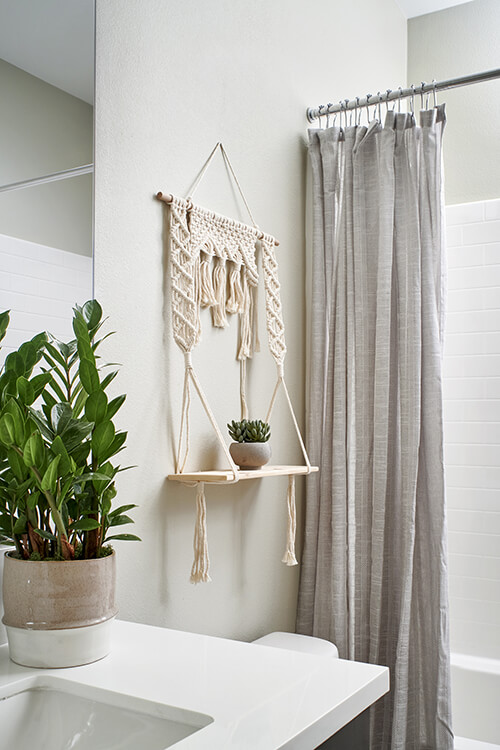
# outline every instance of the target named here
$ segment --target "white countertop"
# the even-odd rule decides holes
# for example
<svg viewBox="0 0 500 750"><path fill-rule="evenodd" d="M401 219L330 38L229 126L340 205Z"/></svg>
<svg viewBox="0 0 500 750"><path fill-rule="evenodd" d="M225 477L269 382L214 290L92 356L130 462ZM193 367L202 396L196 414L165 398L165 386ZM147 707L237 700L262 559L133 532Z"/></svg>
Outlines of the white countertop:
<svg viewBox="0 0 500 750"><path fill-rule="evenodd" d="M114 625L113 652L101 661L82 667L54 670L39 670L18 666L9 660L7 644L0 647L0 689L36 675L54 676L84 685L174 706L209 715L215 719L212 723L177 743L179 750L275 750L311 750L338 730L389 690L389 670L385 667L316 656L258 645L122 621L117 621Z"/></svg>

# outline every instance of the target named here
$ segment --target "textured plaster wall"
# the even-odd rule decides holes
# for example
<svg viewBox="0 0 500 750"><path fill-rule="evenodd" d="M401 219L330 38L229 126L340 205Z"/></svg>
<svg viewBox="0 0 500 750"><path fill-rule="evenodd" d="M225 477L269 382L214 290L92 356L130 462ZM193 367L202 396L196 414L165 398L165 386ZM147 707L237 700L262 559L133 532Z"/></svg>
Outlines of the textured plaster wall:
<svg viewBox="0 0 500 750"><path fill-rule="evenodd" d="M172 469L181 402L183 361L171 338L165 270L166 256L163 208L152 196L159 190L184 196L216 141L224 142L260 226L280 239L279 256L284 312L288 335L287 378L300 421L303 417L305 365L305 242L306 107L398 84L406 79L406 23L394 0L354 0L350 2L311 0L306 7L298 0L215 0L209 3L165 0L97 0L96 177L96 293L117 333L102 346L105 358L124 363L114 391L129 394L119 420L129 431L128 448L122 462L138 466L119 477L120 502L137 503L135 531L145 540L140 544L118 543L120 616L128 619L248 640L273 629L294 629L299 570L282 565L286 526L286 478L252 482L226 488L208 487L207 498L212 584L195 586L189 584L195 511L194 490L165 481ZM192 358L221 425L239 415L239 400L235 356L236 328L213 332L204 316L202 343ZM210 209L248 220L219 158L197 190L196 200ZM209 424L193 398L191 426L192 458L188 464L223 465ZM275 367L264 346L249 373L252 414L261 419L274 384ZM274 462L299 462L300 452L282 399L277 405L272 422ZM300 511L303 487L299 480L298 497ZM265 345L262 314L260 336Z"/></svg>

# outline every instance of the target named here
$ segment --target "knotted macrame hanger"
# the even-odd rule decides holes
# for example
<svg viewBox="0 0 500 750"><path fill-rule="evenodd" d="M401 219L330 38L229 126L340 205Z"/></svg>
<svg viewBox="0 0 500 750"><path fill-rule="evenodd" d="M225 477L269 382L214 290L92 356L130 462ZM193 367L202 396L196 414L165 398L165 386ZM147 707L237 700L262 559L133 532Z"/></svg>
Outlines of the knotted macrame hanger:
<svg viewBox="0 0 500 750"><path fill-rule="evenodd" d="M259 246L264 280L267 336L269 349L277 365L277 379L265 421L269 421L279 389L283 389L306 465L306 474L312 470L284 378L284 363L286 347L275 246L279 243L270 235L263 233L256 224L243 191L222 143L217 143L199 173L186 199L156 194L170 206L169 216L171 249L172 325L174 339L184 354L185 370L179 439L176 461L176 476L184 474L189 451L189 409L191 400L190 387L194 386L226 458L232 475L229 484L240 481L240 471L232 458L193 366L191 354L201 337L200 307L211 307L213 325L218 328L227 326L227 314L238 314L240 325L240 339L237 357L240 363L240 395L242 419L249 417L246 393L246 360L259 350L256 315L258 275L256 253ZM219 149L246 207L252 226L216 214L193 204L192 196ZM191 575L192 583L210 581L206 520L206 503L203 480L195 483L197 487L197 515L194 538L194 559ZM296 565L295 548L296 515L295 502L295 477L290 473L287 495L287 542L283 561L288 565Z"/></svg>

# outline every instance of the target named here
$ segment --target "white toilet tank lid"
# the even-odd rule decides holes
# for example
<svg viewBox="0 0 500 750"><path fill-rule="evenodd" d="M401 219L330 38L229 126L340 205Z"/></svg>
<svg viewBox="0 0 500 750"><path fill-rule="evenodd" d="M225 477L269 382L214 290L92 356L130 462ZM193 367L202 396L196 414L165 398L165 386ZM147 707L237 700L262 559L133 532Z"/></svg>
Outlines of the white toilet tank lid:
<svg viewBox="0 0 500 750"><path fill-rule="evenodd" d="M336 646L329 641L315 637L293 633L283 632L274 632L253 641L254 645L255 644L318 655L325 656L332 658L338 658L338 650Z"/></svg>

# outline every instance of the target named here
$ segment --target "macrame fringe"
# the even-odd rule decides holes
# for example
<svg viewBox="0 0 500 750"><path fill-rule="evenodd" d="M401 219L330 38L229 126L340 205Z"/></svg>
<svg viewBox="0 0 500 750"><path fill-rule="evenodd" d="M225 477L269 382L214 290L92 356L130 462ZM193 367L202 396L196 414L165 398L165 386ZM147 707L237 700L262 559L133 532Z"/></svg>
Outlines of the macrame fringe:
<svg viewBox="0 0 500 750"><path fill-rule="evenodd" d="M224 258L215 258L215 264L213 272L213 287L215 299L215 305L212 306L212 320L214 327L218 327L223 328L227 326L228 322L226 316L226 297L227 285L226 262Z"/></svg>
<svg viewBox="0 0 500 750"><path fill-rule="evenodd" d="M202 307L211 307L216 305L217 301L215 297L210 266L210 262L211 258L210 255L202 251L200 255L201 259L200 266L200 303Z"/></svg>
<svg viewBox="0 0 500 750"><path fill-rule="evenodd" d="M298 564L295 554L296 520L295 489L295 477L290 474L287 495L288 522L287 527L287 540L286 549L282 561L284 563L288 566L293 566Z"/></svg>
<svg viewBox="0 0 500 750"><path fill-rule="evenodd" d="M190 583L210 582L211 578L209 574L210 562L208 552L207 530L206 523L206 503L203 482L197 484L197 494L196 498L197 508L197 512L194 536L194 559L191 571Z"/></svg>
<svg viewBox="0 0 500 750"><path fill-rule="evenodd" d="M241 282L241 266L231 261L228 279L229 289L229 293L226 305L226 311L231 314L239 313L243 310L244 304L244 294Z"/></svg>
<svg viewBox="0 0 500 750"><path fill-rule="evenodd" d="M238 360L244 360L252 357L252 342L253 338L252 323L252 302L253 294L247 278L244 275L243 286L243 293L244 299L243 308L239 316L240 330L240 346L238 354Z"/></svg>

